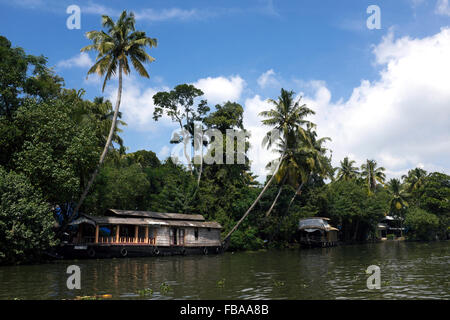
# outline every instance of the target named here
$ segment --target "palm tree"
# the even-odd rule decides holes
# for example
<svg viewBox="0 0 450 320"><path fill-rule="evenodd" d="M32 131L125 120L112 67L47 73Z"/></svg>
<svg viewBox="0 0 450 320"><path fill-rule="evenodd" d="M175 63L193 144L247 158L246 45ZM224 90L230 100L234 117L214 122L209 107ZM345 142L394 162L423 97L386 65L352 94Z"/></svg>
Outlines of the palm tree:
<svg viewBox="0 0 450 320"><path fill-rule="evenodd" d="M361 175L366 181L368 187L369 193L371 193L375 191L377 183L378 182L382 184L384 183L386 177L384 172L386 168L382 167L377 167L377 162L374 160L367 160L366 164L361 165Z"/></svg>
<svg viewBox="0 0 450 320"><path fill-rule="evenodd" d="M277 182L280 183L280 188L270 208L266 213L266 217L270 214L276 203L281 193L283 187L286 183L297 189L289 202L288 211L296 196L301 194L302 187L306 184L313 173L325 178L332 176L332 169L329 158L325 156L327 149L322 145L327 141L332 140L327 137L317 139L317 133L312 129L316 126L309 122L304 136L298 136L297 149L286 152L285 160L278 171L276 177Z"/></svg>
<svg viewBox="0 0 450 320"><path fill-rule="evenodd" d="M95 64L89 69L88 74L97 74L104 77L102 92L104 91L106 84L111 78L117 74L119 83L115 108L110 130L106 143L98 164L78 202L74 211L69 220L76 216L97 174L105 158L112 141L114 134L121 100L122 88L122 74L128 75L131 71L129 60L138 74L149 79L149 75L144 67L143 63L149 63L156 60L145 52L145 47L153 48L157 46L157 40L153 38L147 37L145 32L135 30L135 18L132 12L128 13L125 9L121 14L115 23L108 15L102 15L102 26L107 31L91 31L86 33L87 38L93 41L93 44L87 46L81 49L82 52L87 51L94 50L98 52Z"/></svg>
<svg viewBox="0 0 450 320"><path fill-rule="evenodd" d="M346 181L354 179L358 177L359 173L358 168L353 165L356 163L354 160L349 160L349 158L345 157L343 161L340 161L340 167L338 168L337 179L339 181L344 180Z"/></svg>
<svg viewBox="0 0 450 320"><path fill-rule="evenodd" d="M333 177L334 170L331 165L331 159L326 156L327 149L322 144L332 139L328 137L323 137L317 140L317 133L309 128L307 132L310 144L299 148L296 155L298 166L300 168L299 173L296 180L290 185L297 186L297 188L293 196L290 201L287 211L289 210L296 196L301 194L303 186L308 182L312 174L315 174L324 179ZM301 180L301 184L297 182Z"/></svg>
<svg viewBox="0 0 450 320"><path fill-rule="evenodd" d="M402 228L402 222L404 210L408 207L408 201L407 203L408 194L404 188L402 188L401 184L399 179L394 178L389 181L387 185L388 189L387 188L388 192L391 196L390 205L390 212L394 215L400 218L401 224L400 228ZM402 229L400 229L401 235L402 237Z"/></svg>
<svg viewBox="0 0 450 320"><path fill-rule="evenodd" d="M312 124L303 118L314 113L312 109L307 108L305 104L300 104L301 97L298 101L294 102L294 92L281 89L281 93L277 100L270 99L268 100L274 107L270 110L261 112L260 116L267 118L261 121L265 125L272 127L272 130L267 133L263 140L262 144L269 149L275 144L279 146L277 152L280 153L280 157L272 163L277 163L273 174L256 199L242 217L223 240L226 247L229 238L250 212L266 191L276 177L280 167L286 159L287 155L293 153L297 146L297 139L299 135L306 137L306 131L302 126L306 124ZM279 136L275 134L277 132L281 134Z"/></svg>
<svg viewBox="0 0 450 320"><path fill-rule="evenodd" d="M427 178L427 173L424 169L418 168L416 168L412 170L409 170L407 175L403 175L402 178L404 181L406 185L408 192L412 192L418 190L424 183L426 176Z"/></svg>
<svg viewBox="0 0 450 320"><path fill-rule="evenodd" d="M285 159L275 176L275 178L280 186L277 194L271 206L267 212L266 217L270 214L278 199L287 180L291 181L291 184L295 184L298 179L299 175L305 177L307 169L304 168L308 165L304 162L299 162L298 156L301 148L312 148L312 142L307 133L316 125L304 119L309 115L314 114L314 111L310 109L304 104L300 105L301 97L294 104L294 92L281 89L281 94L278 98L278 101L273 100L269 100L276 108L262 112L259 114L267 119L262 121L264 125L272 126L279 131L281 135L278 143L278 154L285 154ZM273 139L270 139L273 131L269 131L264 141L269 148ZM307 131L302 127L306 125L308 129Z"/></svg>

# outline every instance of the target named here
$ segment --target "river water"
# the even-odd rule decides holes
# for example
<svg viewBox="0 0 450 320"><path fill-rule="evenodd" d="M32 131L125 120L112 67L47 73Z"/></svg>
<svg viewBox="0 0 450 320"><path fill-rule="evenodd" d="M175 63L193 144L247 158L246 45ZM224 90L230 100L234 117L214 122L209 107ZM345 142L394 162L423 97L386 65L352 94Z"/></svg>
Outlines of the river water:
<svg viewBox="0 0 450 320"><path fill-rule="evenodd" d="M272 250L252 252L228 252L222 255L157 257L148 258L56 261L48 264L0 267L0 299L72 299L78 296L109 294L115 299L390 299L450 299L450 242L415 243L392 241L386 241L381 243L338 246L331 248ZM81 289L68 290L66 283L69 276L66 272L69 265L79 265L81 272ZM381 273L381 289L368 289L366 269L371 265L379 265ZM141 290L150 289L145 295Z"/></svg>

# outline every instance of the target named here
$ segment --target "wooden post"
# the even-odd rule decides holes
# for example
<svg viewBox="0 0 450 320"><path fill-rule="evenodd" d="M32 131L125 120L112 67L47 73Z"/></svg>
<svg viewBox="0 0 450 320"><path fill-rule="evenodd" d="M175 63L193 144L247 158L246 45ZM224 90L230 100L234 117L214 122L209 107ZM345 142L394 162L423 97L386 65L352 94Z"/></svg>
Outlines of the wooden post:
<svg viewBox="0 0 450 320"><path fill-rule="evenodd" d="M148 244L148 238L149 230L147 225L145 228L145 243Z"/></svg>
<svg viewBox="0 0 450 320"><path fill-rule="evenodd" d="M95 243L98 243L99 233L99 225L96 225L95 238Z"/></svg>
<svg viewBox="0 0 450 320"><path fill-rule="evenodd" d="M119 235L120 225L116 225L116 243L120 242L119 241Z"/></svg>
<svg viewBox="0 0 450 320"><path fill-rule="evenodd" d="M137 243L138 241L138 234L139 226L136 225L135 228L135 232L134 243Z"/></svg>

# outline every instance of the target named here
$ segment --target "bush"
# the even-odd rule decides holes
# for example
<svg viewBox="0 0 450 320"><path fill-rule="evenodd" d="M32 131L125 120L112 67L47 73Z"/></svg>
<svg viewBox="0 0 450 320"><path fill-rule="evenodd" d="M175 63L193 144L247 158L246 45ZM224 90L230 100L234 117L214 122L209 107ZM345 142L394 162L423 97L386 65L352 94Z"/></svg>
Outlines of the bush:
<svg viewBox="0 0 450 320"><path fill-rule="evenodd" d="M244 230L236 230L232 235L230 239L230 243L229 250L254 250L261 249L264 244L263 240L257 237L257 229L250 227Z"/></svg>
<svg viewBox="0 0 450 320"><path fill-rule="evenodd" d="M38 259L46 249L55 244L54 235L52 228L54 221L49 204L44 201L41 194L35 190L31 184L25 176L12 172L7 172L2 166L0 169L0 264L11 263L29 262Z"/></svg>
<svg viewBox="0 0 450 320"><path fill-rule="evenodd" d="M412 233L409 236L414 239L421 240L432 240L436 234L439 224L439 220L437 216L422 209L416 207L412 207L406 214L405 225L411 230L408 232Z"/></svg>

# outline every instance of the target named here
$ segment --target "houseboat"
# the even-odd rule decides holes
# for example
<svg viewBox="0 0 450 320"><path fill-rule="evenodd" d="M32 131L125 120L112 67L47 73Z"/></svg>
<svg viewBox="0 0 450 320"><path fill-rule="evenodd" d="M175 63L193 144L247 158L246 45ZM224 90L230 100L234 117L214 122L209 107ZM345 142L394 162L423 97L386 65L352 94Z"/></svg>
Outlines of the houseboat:
<svg viewBox="0 0 450 320"><path fill-rule="evenodd" d="M72 230L67 240L61 246L60 254L65 258L94 258L127 257L198 254L216 254L222 252L221 233L222 226L218 223L205 221L204 216L192 214L166 213L109 209L104 216L92 216L84 214L69 224Z"/></svg>
<svg viewBox="0 0 450 320"><path fill-rule="evenodd" d="M338 239L338 229L331 226L328 222L331 219L322 217L312 217L299 220L299 228L300 244L304 246L313 247L321 247L336 246Z"/></svg>
<svg viewBox="0 0 450 320"><path fill-rule="evenodd" d="M402 227L402 221L400 217L396 217L387 215L380 221L377 226L378 235L378 239L383 240L387 240L388 238L395 239L403 239L403 232L404 234L406 228Z"/></svg>

